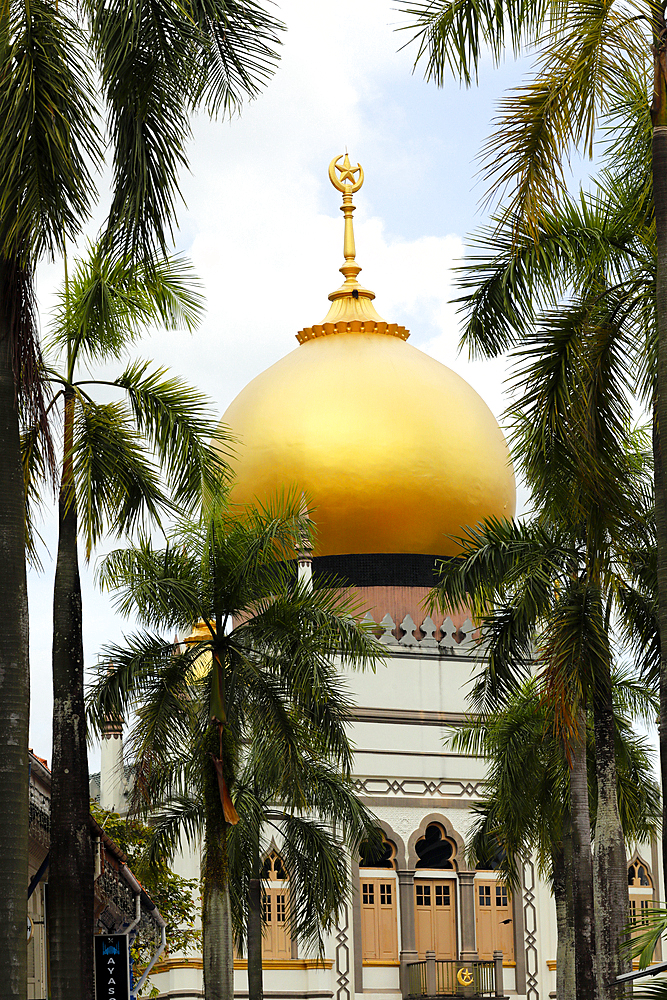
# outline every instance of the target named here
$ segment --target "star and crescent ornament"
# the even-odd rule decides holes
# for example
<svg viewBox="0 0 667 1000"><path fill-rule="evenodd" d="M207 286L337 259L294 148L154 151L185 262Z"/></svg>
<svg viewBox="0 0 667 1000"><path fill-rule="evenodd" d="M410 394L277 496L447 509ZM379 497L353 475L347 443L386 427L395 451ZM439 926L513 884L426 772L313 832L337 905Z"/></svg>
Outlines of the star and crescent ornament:
<svg viewBox="0 0 667 1000"><path fill-rule="evenodd" d="M347 152L334 158L329 165L329 177L334 187L341 192L345 194L352 194L356 192L361 188L364 178L363 168L358 163L356 167L352 167ZM358 179L354 179L358 174Z"/></svg>
<svg viewBox="0 0 667 1000"><path fill-rule="evenodd" d="M457 979L460 985L464 986L468 986L472 984L474 980L474 978L471 972L468 968L463 968L458 971L457 975Z"/></svg>

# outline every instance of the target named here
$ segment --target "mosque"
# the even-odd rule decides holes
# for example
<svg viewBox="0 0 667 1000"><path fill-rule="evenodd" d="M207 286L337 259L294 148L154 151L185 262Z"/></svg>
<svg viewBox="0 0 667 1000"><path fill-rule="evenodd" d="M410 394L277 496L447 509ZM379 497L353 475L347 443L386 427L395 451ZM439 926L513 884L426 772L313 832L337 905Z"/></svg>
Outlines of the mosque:
<svg viewBox="0 0 667 1000"><path fill-rule="evenodd" d="M331 162L328 175L344 202L344 283L329 295L330 307L323 321L298 332L298 347L256 378L234 399L222 419L241 442L237 452L235 498L242 502L274 495L277 488L295 485L313 499L317 532L312 573L334 573L348 582L376 626L387 657L374 673L348 675L356 707L350 734L355 747L354 781L359 794L380 820L385 846L380 855L348 857L357 891L326 945L324 962L305 952L298 940L290 940L283 917L289 902L289 873L282 868L279 844L272 844L265 861L264 995L271 1000L386 1000L433 993L470 995L468 966L478 961L490 970L483 993L538 1000L555 997L556 915L550 888L540 879L533 859L524 860L520 892L509 893L492 870L470 870L464 853L476 803L483 795L484 761L443 748L444 731L465 718L467 683L478 668L474 626L465 610L431 618L422 605L433 583L436 558L457 552L451 537L488 516L511 517L515 511L515 481L506 443L494 416L479 395L460 376L409 344L405 327L382 319L374 305L374 294L360 284L353 229L353 196L363 184L363 170L345 155ZM202 997L202 957L170 954L157 965L151 981L165 1000ZM656 847L629 848L629 894L638 912L649 900L664 898ZM108 732L102 748L101 803L119 808L119 733ZM235 961L235 996L247 997L246 961ZM186 877L198 877L198 858L183 855L175 867ZM445 988L439 977L450 962L458 979Z"/></svg>

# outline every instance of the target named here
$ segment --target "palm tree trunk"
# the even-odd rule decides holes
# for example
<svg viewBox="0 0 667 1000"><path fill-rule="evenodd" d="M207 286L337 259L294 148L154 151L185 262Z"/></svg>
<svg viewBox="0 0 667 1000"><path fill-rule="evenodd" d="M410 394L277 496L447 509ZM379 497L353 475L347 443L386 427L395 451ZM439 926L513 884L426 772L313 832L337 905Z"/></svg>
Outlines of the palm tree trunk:
<svg viewBox="0 0 667 1000"><path fill-rule="evenodd" d="M25 500L11 343L5 295L0 303L0 487L0 605L3 615L0 631L0 801L3 805L0 821L0 996L3 1000L25 998L27 991L26 938L28 866L28 805L29 759L28 755L29 685L28 613L25 559ZM4 275L0 274L0 289L5 290Z"/></svg>
<svg viewBox="0 0 667 1000"><path fill-rule="evenodd" d="M263 1000L262 940L261 885L259 848L256 844L253 877L250 881L249 892L249 902L247 936L248 968L248 988L249 1000Z"/></svg>
<svg viewBox="0 0 667 1000"><path fill-rule="evenodd" d="M658 556L657 567L659 604L658 613L658 625L661 638L659 739L661 784L662 789L667 788L667 643L662 641L662 636L667 635L667 492L665 488L661 445L657 425L657 413L654 417L654 428L653 439L655 491L655 515ZM662 847L663 884L667 887L667 836L662 836ZM667 831L667 795L663 795L662 806L662 828ZM667 398L667 381L665 381L665 394ZM664 353L667 358L667 344Z"/></svg>
<svg viewBox="0 0 667 1000"><path fill-rule="evenodd" d="M74 397L69 392L65 398L64 445L63 469L59 501L59 536L54 591L53 646L53 731L50 862L48 904L51 992L53 1000L92 1000L94 991L92 950L94 899L94 864L89 822L89 782L84 695L81 586L78 566L76 505L73 494L72 457Z"/></svg>
<svg viewBox="0 0 667 1000"><path fill-rule="evenodd" d="M215 768L210 758L211 753L218 754L216 727L210 727L205 741L204 788L205 834L202 871L203 976L205 1000L233 1000L234 993L232 925L228 875L226 832L227 826L224 817Z"/></svg>
<svg viewBox="0 0 667 1000"><path fill-rule="evenodd" d="M665 23L661 5L652 2L654 61L654 93L651 111L653 125L652 166L656 229L657 269L656 280L656 316L658 351L658 369L656 375L656 394L654 402L654 462L657 548L658 553L657 568L659 599L659 628L661 636L667 636L667 487L665 463L662 454L662 441L666 440L667 416L667 73L664 37ZM667 640L661 645L660 720L659 732L662 788L667 790ZM662 838L664 883L667 887L667 836ZM663 831L667 830L667 796L663 796Z"/></svg>
<svg viewBox="0 0 667 1000"><path fill-rule="evenodd" d="M563 838L563 844L552 852L553 887L556 909L557 931L557 975L556 996L562 1000L569 1000L575 996L575 936L572 891L572 834L568 831Z"/></svg>
<svg viewBox="0 0 667 1000"><path fill-rule="evenodd" d="M591 1000L597 996L594 972L594 933L593 882L586 749L586 713L581 709L577 718L578 733L571 743L570 791L572 824L573 890L573 901L575 940L575 960L576 1000Z"/></svg>
<svg viewBox="0 0 667 1000"><path fill-rule="evenodd" d="M594 887L597 976L600 1000L611 1000L619 995L613 984L618 975L631 969L628 958L623 958L621 948L629 915L626 853L617 800L617 783L611 675L607 673L604 677L596 679L594 714L596 776L598 789L595 832Z"/></svg>
<svg viewBox="0 0 667 1000"><path fill-rule="evenodd" d="M227 878L221 879L214 876L207 846L207 859L204 870L203 925L203 957L204 991L205 1000L233 1000L233 948L231 928L231 907Z"/></svg>

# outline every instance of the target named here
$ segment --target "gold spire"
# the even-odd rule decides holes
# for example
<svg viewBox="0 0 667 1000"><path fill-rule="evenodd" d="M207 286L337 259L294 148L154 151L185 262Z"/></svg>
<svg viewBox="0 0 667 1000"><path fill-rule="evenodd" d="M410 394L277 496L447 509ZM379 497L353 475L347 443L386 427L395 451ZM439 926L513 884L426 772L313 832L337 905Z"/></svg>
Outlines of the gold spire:
<svg viewBox="0 0 667 1000"><path fill-rule="evenodd" d="M360 266L356 264L355 258L356 254L353 225L353 213L356 207L352 202L352 195L360 189L363 183L364 176L362 167L359 163L356 168L352 168L346 151L344 158L340 156L332 160L329 166L329 177L334 187L343 194L343 203L340 210L344 213L344 254L345 262L340 270L346 279L344 286L338 293L332 293L328 298L339 297L345 289L360 288L357 277L361 270ZM343 158L343 165L338 164ZM366 293L372 297L374 293ZM357 174L359 179L354 180Z"/></svg>
<svg viewBox="0 0 667 1000"><path fill-rule="evenodd" d="M375 294L361 286L357 279L362 267L356 263L356 255L353 224L353 213L356 207L352 201L352 195L360 189L365 178L361 164L352 167L347 152L334 158L330 163L328 172L332 185L343 194L342 211L344 215L344 264L339 268L345 279L341 287L330 293L328 297L332 304L322 323L309 328L305 328L296 335L300 344L317 337L338 333L353 333L357 332L387 334L406 340L410 334L404 327L384 321L372 304Z"/></svg>

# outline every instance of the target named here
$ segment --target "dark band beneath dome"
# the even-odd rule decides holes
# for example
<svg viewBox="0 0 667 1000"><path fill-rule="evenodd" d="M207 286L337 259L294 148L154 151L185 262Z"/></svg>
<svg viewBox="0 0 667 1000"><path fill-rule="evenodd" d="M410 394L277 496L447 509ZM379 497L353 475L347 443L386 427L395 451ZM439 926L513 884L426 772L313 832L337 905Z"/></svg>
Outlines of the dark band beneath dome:
<svg viewBox="0 0 667 1000"><path fill-rule="evenodd" d="M385 586L408 587L432 587L436 580L436 563L440 557L423 554L413 554L369 553L314 557L313 562L313 573L314 577L331 575L343 580L348 586L361 587L380 587Z"/></svg>

